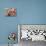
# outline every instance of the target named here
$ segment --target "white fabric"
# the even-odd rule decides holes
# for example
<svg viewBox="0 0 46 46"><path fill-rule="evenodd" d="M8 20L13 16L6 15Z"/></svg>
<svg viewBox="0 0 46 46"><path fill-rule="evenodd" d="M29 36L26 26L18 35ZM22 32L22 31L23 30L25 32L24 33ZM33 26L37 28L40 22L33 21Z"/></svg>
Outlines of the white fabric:
<svg viewBox="0 0 46 46"><path fill-rule="evenodd" d="M28 36L27 37L28 32L27 34L28 30L21 30L22 34L21 40L23 38L27 38Z"/></svg>
<svg viewBox="0 0 46 46"><path fill-rule="evenodd" d="M44 36L42 35L33 35L29 37L32 37L32 41L36 41L41 40L39 41L44 40L45 40Z"/></svg>
<svg viewBox="0 0 46 46"><path fill-rule="evenodd" d="M21 30L22 34L22 35L21 39L26 38L27 39L32 39L32 41L36 41L40 40L38 41L45 40L45 37L44 36L39 34L40 35L34 35L36 34L31 35L30 33L32 33L27 31L29 30ZM28 36L27 37L27 35L28 35ZM29 35L29 38L28 37Z"/></svg>
<svg viewBox="0 0 46 46"><path fill-rule="evenodd" d="M40 35L45 31L40 31L39 34Z"/></svg>

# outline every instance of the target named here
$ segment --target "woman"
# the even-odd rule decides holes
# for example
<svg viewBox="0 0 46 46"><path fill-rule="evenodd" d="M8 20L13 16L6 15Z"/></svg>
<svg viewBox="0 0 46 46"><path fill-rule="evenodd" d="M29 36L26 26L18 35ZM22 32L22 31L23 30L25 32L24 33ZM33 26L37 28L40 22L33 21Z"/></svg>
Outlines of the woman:
<svg viewBox="0 0 46 46"><path fill-rule="evenodd" d="M9 9L8 10L8 16L15 16L16 14L16 9L12 8L11 8Z"/></svg>

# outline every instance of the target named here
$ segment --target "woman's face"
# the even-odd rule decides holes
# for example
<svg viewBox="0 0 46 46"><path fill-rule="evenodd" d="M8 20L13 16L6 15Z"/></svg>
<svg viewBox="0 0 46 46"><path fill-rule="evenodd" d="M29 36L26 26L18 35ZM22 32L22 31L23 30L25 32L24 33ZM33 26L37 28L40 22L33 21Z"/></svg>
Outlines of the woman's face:
<svg viewBox="0 0 46 46"><path fill-rule="evenodd" d="M10 9L9 12L10 16L15 16L16 14L15 9Z"/></svg>

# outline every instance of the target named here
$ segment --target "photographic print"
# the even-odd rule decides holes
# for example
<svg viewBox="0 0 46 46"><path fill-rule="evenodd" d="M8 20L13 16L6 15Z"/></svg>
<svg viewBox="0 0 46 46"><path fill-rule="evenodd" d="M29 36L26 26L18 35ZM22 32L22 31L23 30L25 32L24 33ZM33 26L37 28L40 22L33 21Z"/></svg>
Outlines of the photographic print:
<svg viewBox="0 0 46 46"><path fill-rule="evenodd" d="M16 16L16 8L5 8L5 16Z"/></svg>

